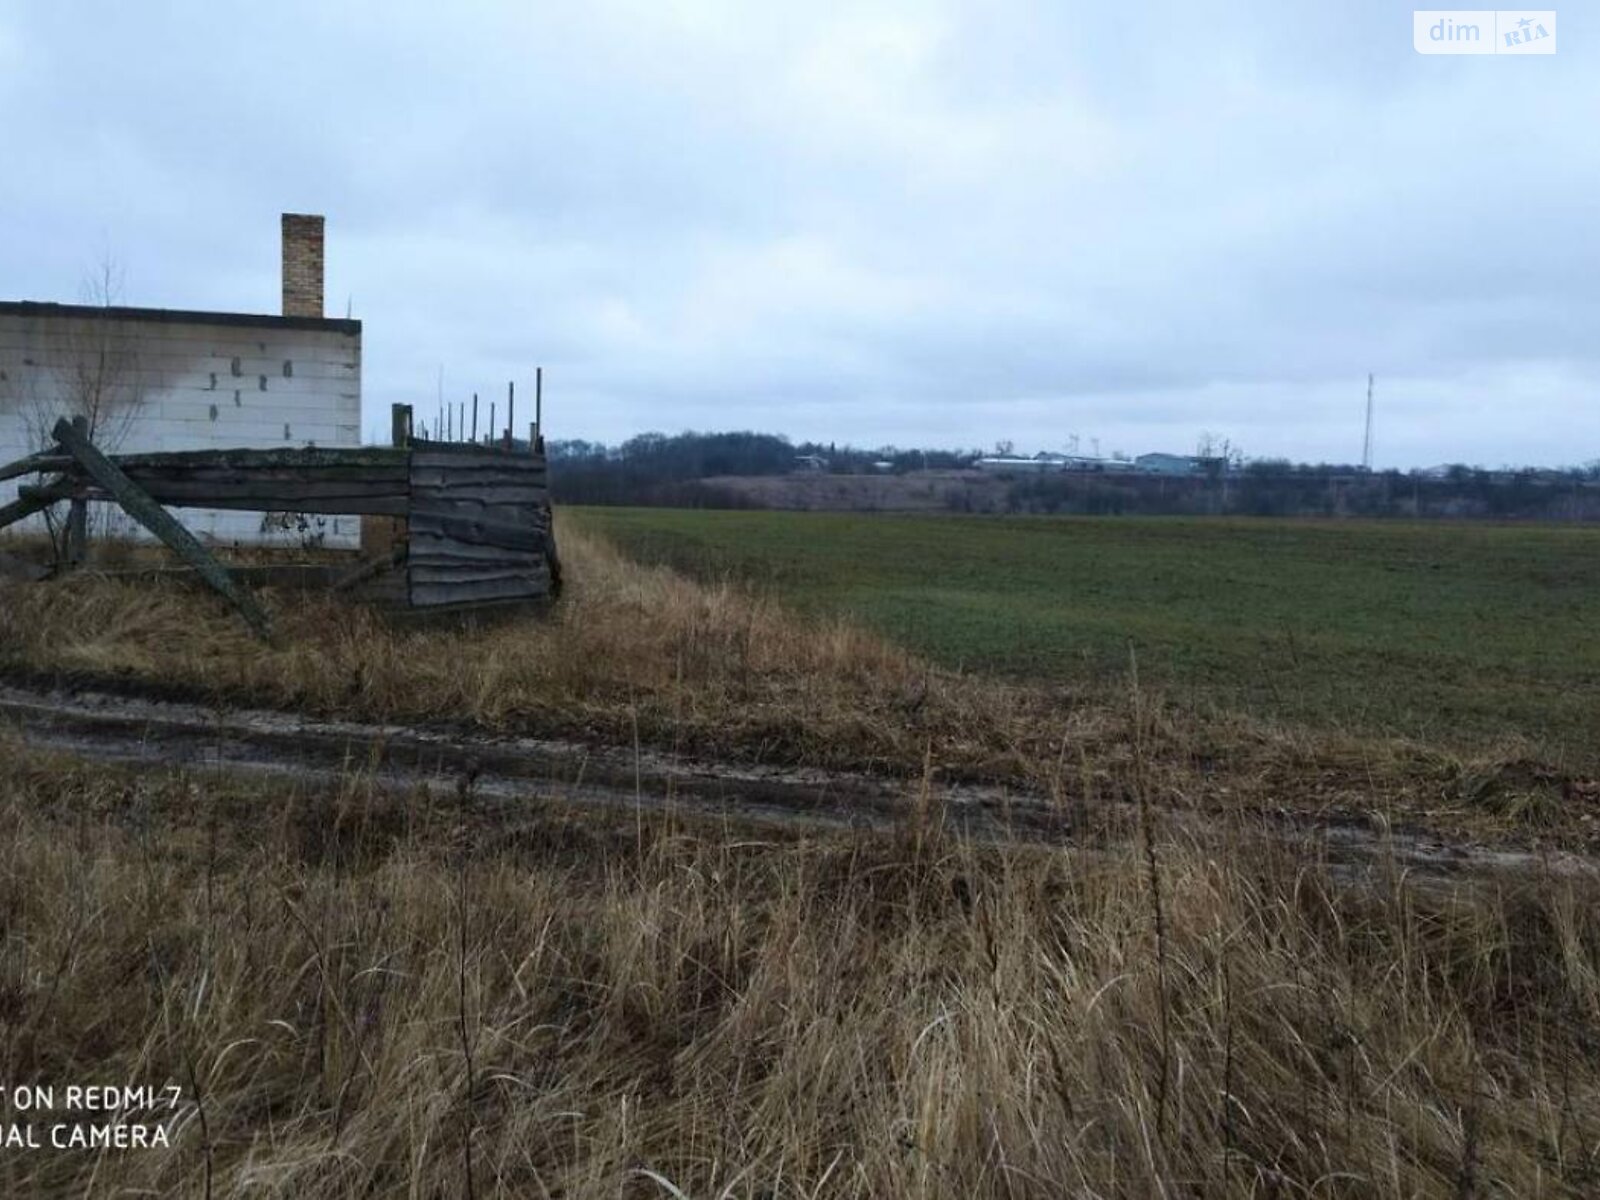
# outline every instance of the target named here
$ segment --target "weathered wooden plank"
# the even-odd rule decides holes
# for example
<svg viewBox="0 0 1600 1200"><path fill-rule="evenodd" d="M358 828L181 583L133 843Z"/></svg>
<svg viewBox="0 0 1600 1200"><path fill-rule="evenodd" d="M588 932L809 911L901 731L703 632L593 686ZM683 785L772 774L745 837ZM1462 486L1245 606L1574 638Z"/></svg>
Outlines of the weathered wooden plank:
<svg viewBox="0 0 1600 1200"><path fill-rule="evenodd" d="M411 449L414 462L427 467L461 467L469 469L544 470L549 463L545 456L528 454L522 451L510 451L496 447L476 446L468 444L414 443Z"/></svg>
<svg viewBox="0 0 1600 1200"><path fill-rule="evenodd" d="M402 494L387 497L364 495L339 496L319 493L296 493L285 489L268 492L239 492L221 496L214 491L163 485L145 489L159 503L179 507L200 507L253 512L301 512L334 515L356 515L403 516L409 511L407 498ZM68 495L79 495L82 499L116 502L114 497L77 474L71 478L79 491Z"/></svg>
<svg viewBox="0 0 1600 1200"><path fill-rule="evenodd" d="M410 451L412 468L481 469L535 472L544 470L546 466L544 458L524 452L459 444L415 443Z"/></svg>
<svg viewBox="0 0 1600 1200"><path fill-rule="evenodd" d="M139 453L114 456L113 461L124 471L134 468L175 468L179 469L216 468L232 470L260 469L277 467L297 469L331 469L373 467L408 470L410 452L404 447L369 447L334 447L232 448Z"/></svg>
<svg viewBox="0 0 1600 1200"><path fill-rule="evenodd" d="M445 492L424 491L412 494L412 507L420 511L447 513L459 509L477 515L483 515L486 509L500 509L512 520L533 520L549 512L549 505L531 502L505 501L475 497L470 495L457 497Z"/></svg>
<svg viewBox="0 0 1600 1200"><path fill-rule="evenodd" d="M58 479L36 487L20 489L18 498L0 507L0 529L43 510L55 503L74 494L78 486L72 481Z"/></svg>
<svg viewBox="0 0 1600 1200"><path fill-rule="evenodd" d="M447 492L425 490L412 493L412 507L420 511L446 513L460 509L475 515L484 515L486 509L501 509L512 520L534 520L549 512L549 504L466 495L457 496Z"/></svg>
<svg viewBox="0 0 1600 1200"><path fill-rule="evenodd" d="M414 551L419 553L440 552L479 553L498 555L524 553L534 556L543 552L542 544L537 546L500 546L475 540L471 541L457 538L448 533L441 532L434 519L428 514L424 514L412 526L410 540ZM544 528L533 523L526 528L540 530Z"/></svg>
<svg viewBox="0 0 1600 1200"><path fill-rule="evenodd" d="M165 479L152 483L145 489L152 498L162 503L182 506L254 511L294 511L341 515L406 515L409 501L404 490L396 491L387 483L363 488L333 483L284 483L260 482L246 478L233 485L202 483Z"/></svg>
<svg viewBox="0 0 1600 1200"><path fill-rule="evenodd" d="M358 498L336 499L298 497L291 495L245 495L229 497L218 497L212 494L174 492L162 492L156 499L174 507L215 509L251 512L288 512L334 516L378 516L401 517L407 512L405 503L402 499L372 500Z"/></svg>
<svg viewBox="0 0 1600 1200"><path fill-rule="evenodd" d="M468 567L458 565L438 566L421 563L408 563L408 570L413 584L451 586L502 581L519 581L537 589L544 589L548 583L548 571L541 565L537 567L513 567L493 564Z"/></svg>
<svg viewBox="0 0 1600 1200"><path fill-rule="evenodd" d="M416 504L433 507L438 504L519 505L531 508L544 508L549 506L549 491L541 487L528 487L504 484L482 485L419 486L413 482L411 493Z"/></svg>
<svg viewBox="0 0 1600 1200"><path fill-rule="evenodd" d="M472 543L414 531L410 541L410 553L415 556L445 560L533 562L542 561L545 555L543 550L528 550Z"/></svg>
<svg viewBox="0 0 1600 1200"><path fill-rule="evenodd" d="M547 565L547 557L542 554L532 554L489 547L472 547L478 554L451 553L447 554L418 552L414 546L408 560L414 567L445 570L472 570L490 568L526 571L542 569Z"/></svg>
<svg viewBox="0 0 1600 1200"><path fill-rule="evenodd" d="M411 583L409 590L411 607L422 608L445 605L479 604L544 598L548 593L548 586L542 587L527 579L506 581L492 581L447 585Z"/></svg>
<svg viewBox="0 0 1600 1200"><path fill-rule="evenodd" d="M315 463L304 466L187 467L135 465L126 470L129 477L160 503L258 511L309 511L338 514L404 514L408 480L402 462L387 465L337 466Z"/></svg>
<svg viewBox="0 0 1600 1200"><path fill-rule="evenodd" d="M364 448L336 450L300 448L281 450L226 450L127 455L109 459L137 486L160 504L254 511L295 511L358 515L404 515L409 477L404 450L382 449L377 455Z"/></svg>
<svg viewBox="0 0 1600 1200"><path fill-rule="evenodd" d="M322 478L314 476L276 476L243 472L224 478L187 476L182 474L156 473L135 470L127 474L143 487L200 491L214 491L224 495L233 492L300 492L307 495L324 494L330 496L390 496L404 494L409 490L405 478L352 479Z"/></svg>
<svg viewBox="0 0 1600 1200"><path fill-rule="evenodd" d="M447 458L423 459L412 463L410 469L413 478L434 481L440 478L487 478L515 480L541 479L548 474L544 466L536 461L514 458L503 461L479 462L468 460L453 462Z"/></svg>
<svg viewBox="0 0 1600 1200"><path fill-rule="evenodd" d="M532 506L495 506L472 503L459 504L414 498L411 507L412 518L432 517L453 518L526 528L541 528L549 523L544 515L546 511Z"/></svg>
<svg viewBox="0 0 1600 1200"><path fill-rule="evenodd" d="M500 470L470 469L456 469L437 467L422 467L410 470L408 480L412 487L445 488L467 487L472 488L493 487L548 488L548 480L545 472L516 472Z"/></svg>
<svg viewBox="0 0 1600 1200"><path fill-rule="evenodd" d="M58 446L55 450L29 455L0 467L0 482L30 474L65 470L75 466L75 461L69 456L62 454Z"/></svg>
<svg viewBox="0 0 1600 1200"><path fill-rule="evenodd" d="M420 512L413 512L410 521L412 531L479 545L500 546L508 549L543 552L549 540L547 530L528 524L517 524L456 515Z"/></svg>
<svg viewBox="0 0 1600 1200"><path fill-rule="evenodd" d="M549 485L543 475L532 473L520 475L504 472L464 471L457 472L436 468L412 471L409 480L410 486L417 489L444 490L468 489L475 490L508 488L547 491Z"/></svg>
<svg viewBox="0 0 1600 1200"><path fill-rule="evenodd" d="M230 601L262 638L271 639L270 621L254 597L241 587L193 535L127 477L123 471L109 460L69 421L63 418L57 421L51 433L63 447L74 456L87 474L116 498L121 507L193 567L208 584Z"/></svg>
<svg viewBox="0 0 1600 1200"><path fill-rule="evenodd" d="M228 485L244 480L275 484L289 484L298 482L350 486L360 488L383 486L402 490L409 485L409 474L402 464L349 466L320 464L301 466L244 466L240 467L152 465L134 464L123 468L130 478L150 482L165 480Z"/></svg>

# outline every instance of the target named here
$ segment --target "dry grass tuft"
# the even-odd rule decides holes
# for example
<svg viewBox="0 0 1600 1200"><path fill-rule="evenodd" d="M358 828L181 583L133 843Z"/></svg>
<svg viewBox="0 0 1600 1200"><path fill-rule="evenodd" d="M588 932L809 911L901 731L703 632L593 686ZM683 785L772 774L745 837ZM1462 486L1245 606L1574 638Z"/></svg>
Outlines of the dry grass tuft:
<svg viewBox="0 0 1600 1200"><path fill-rule="evenodd" d="M171 1152L5 1154L0 1169L8 1195L148 1189L180 1193L256 1191L302 1197L468 1194L466 1137L475 1195L662 1196L1447 1195L1462 1188L1526 1196L1591 1194L1600 1184L1600 897L1591 886L1539 877L1506 892L1418 890L1399 877L1363 891L1339 890L1324 871L1226 833L1197 844L1153 828L1149 854L981 850L911 827L900 837L746 839L664 818L580 819L537 805L517 821L475 819L470 802L392 795L353 775L334 791L270 791L204 776L133 774L33 755L10 743L0 793L0 906L8 931L0 966L7 1082L175 1081L186 1090ZM1146 868L1157 870L1164 903L1159 954Z"/></svg>

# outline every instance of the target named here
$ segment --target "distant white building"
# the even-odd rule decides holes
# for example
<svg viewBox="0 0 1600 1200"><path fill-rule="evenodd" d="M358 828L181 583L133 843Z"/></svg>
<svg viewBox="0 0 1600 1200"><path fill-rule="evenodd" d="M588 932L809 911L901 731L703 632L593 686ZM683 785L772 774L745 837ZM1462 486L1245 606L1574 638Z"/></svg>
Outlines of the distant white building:
<svg viewBox="0 0 1600 1200"><path fill-rule="evenodd" d="M1135 458L1134 465L1140 471L1156 474L1177 475L1187 475L1197 473L1201 466L1201 460L1194 456L1179 455L1157 452L1141 454Z"/></svg>
<svg viewBox="0 0 1600 1200"><path fill-rule="evenodd" d="M1107 469L1107 460L1050 451L1042 451L1030 457L1002 455L979 458L974 465L979 469L996 472L1036 472L1097 471Z"/></svg>
<svg viewBox="0 0 1600 1200"><path fill-rule="evenodd" d="M1033 472L1052 471L1061 469L1059 464L1048 459L1003 455L981 457L973 464L980 470L992 472Z"/></svg>
<svg viewBox="0 0 1600 1200"><path fill-rule="evenodd" d="M0 464L44 448L57 418L92 414L96 441L110 454L240 447L356 446L361 438L362 323L323 316L323 217L287 214L282 217L282 314L276 315L0 301ZM309 533L328 545L353 546L359 542L359 516L317 517L311 529L260 513L177 508L174 515L199 536L227 543L293 542ZM24 478L0 483L0 504L12 499Z"/></svg>

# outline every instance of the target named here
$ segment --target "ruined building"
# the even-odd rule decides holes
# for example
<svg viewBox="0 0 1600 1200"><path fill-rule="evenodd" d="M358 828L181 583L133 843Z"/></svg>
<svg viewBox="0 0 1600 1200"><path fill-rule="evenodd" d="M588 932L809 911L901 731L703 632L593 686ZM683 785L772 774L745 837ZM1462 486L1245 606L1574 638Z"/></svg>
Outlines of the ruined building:
<svg viewBox="0 0 1600 1200"><path fill-rule="evenodd" d="M282 315L0 301L0 463L48 446L50 430L59 417L87 417L95 443L112 453L243 447L357 446L360 442L362 342L361 322L324 317L324 221L320 215L282 215ZM180 509L174 514L201 538L224 543L357 544L360 518ZM21 480L0 482L0 505L13 498ZM122 514L110 510L100 518L114 530Z"/></svg>

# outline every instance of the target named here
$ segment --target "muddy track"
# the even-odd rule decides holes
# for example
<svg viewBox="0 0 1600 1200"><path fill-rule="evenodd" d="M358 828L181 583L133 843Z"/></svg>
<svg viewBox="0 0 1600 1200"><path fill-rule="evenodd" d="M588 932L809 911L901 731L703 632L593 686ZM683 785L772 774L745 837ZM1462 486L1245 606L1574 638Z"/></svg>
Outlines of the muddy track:
<svg viewBox="0 0 1600 1200"><path fill-rule="evenodd" d="M953 832L986 840L1101 842L1130 827L1131 811L1107 822L1105 809L1131 809L1126 803L1101 804L1098 821L1019 788L900 780L859 773L688 760L639 748L309 717L299 714L137 698L96 691L37 690L0 683L0 726L17 731L30 746L83 757L160 768L182 767L325 783L358 769L386 787L449 792L471 771L476 793L507 817L537 798L578 806L667 810L745 824L883 830L900 826L917 810L935 812ZM1249 833L1302 848L1350 877L1397 870L1444 882L1536 872L1600 877L1600 860L1577 854L1462 844L1413 829L1380 831L1365 819L1252 814ZM1225 819L1220 815L1163 808L1158 819L1169 829L1201 836Z"/></svg>

